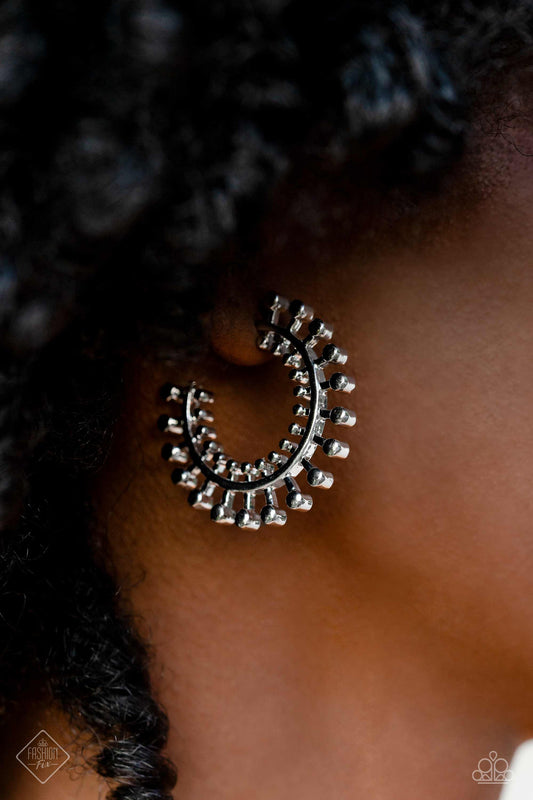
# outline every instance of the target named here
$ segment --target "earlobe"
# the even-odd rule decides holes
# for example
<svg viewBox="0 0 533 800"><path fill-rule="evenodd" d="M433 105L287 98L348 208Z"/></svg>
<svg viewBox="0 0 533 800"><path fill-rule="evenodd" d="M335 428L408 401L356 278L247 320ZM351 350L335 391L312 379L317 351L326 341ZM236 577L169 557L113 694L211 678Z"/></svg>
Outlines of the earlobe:
<svg viewBox="0 0 533 800"><path fill-rule="evenodd" d="M210 343L214 352L226 361L230 363L242 366L254 366L264 363L272 358L271 354L257 348L257 331L255 323L257 318L259 303L259 298L255 296L254 292L245 290L233 291L226 288L218 295L210 317L209 328Z"/></svg>

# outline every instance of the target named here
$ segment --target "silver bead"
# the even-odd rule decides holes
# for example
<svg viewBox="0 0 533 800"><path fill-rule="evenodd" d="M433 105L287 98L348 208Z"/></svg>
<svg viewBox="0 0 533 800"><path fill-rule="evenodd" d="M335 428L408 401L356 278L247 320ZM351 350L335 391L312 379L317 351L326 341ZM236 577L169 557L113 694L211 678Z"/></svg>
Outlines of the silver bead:
<svg viewBox="0 0 533 800"><path fill-rule="evenodd" d="M288 310L289 305L289 299L275 293L271 293L267 300L267 307L270 312L268 316L268 321L272 324L278 324L280 312Z"/></svg>
<svg viewBox="0 0 533 800"><path fill-rule="evenodd" d="M214 394L207 390L201 388L197 388L194 393L194 398L198 400L199 402L212 403L214 402Z"/></svg>
<svg viewBox="0 0 533 800"><path fill-rule="evenodd" d="M279 447L283 450L292 453L296 451L297 447L296 443L293 442L287 439L282 439L279 443Z"/></svg>
<svg viewBox="0 0 533 800"><path fill-rule="evenodd" d="M167 383L161 388L160 393L161 397L167 402L174 401L178 401L182 398L185 391L187 390L182 387L176 386L171 383Z"/></svg>
<svg viewBox="0 0 533 800"><path fill-rule="evenodd" d="M235 519L235 523L239 528L253 530L258 530L261 525L261 516L254 511L243 508L238 511Z"/></svg>
<svg viewBox="0 0 533 800"><path fill-rule="evenodd" d="M293 435L298 436L303 436L305 432L306 429L296 423L291 423L288 428L289 432Z"/></svg>
<svg viewBox="0 0 533 800"><path fill-rule="evenodd" d="M178 468L173 471L171 476L172 482L175 484L186 488L193 489L197 487L198 480L197 475L192 470Z"/></svg>
<svg viewBox="0 0 533 800"><path fill-rule="evenodd" d="M207 510L211 510L214 503L213 496L216 486L216 484L208 480L206 480L200 489L195 489L189 494L188 501L193 507Z"/></svg>
<svg viewBox="0 0 533 800"><path fill-rule="evenodd" d="M227 490L223 493L222 502L218 503L211 508L211 519L220 524L232 525L235 524L236 513L233 506L235 494Z"/></svg>
<svg viewBox="0 0 533 800"><path fill-rule="evenodd" d="M321 416L331 420L334 424L352 427L356 422L356 416L354 412L343 407L338 406L331 409L321 409Z"/></svg>
<svg viewBox="0 0 533 800"><path fill-rule="evenodd" d="M185 464L189 462L190 458L188 450L185 448L168 443L163 446L161 453L162 457L169 462Z"/></svg>
<svg viewBox="0 0 533 800"><path fill-rule="evenodd" d="M342 373L337 372L337 373L332 374L328 381L324 382L327 385L323 385L323 388L331 388L332 390L347 393L351 393L356 385L355 379Z"/></svg>
<svg viewBox="0 0 533 800"><path fill-rule="evenodd" d="M292 352L288 352L282 357L282 362L284 366L291 367L300 368L302 365L302 359L300 354Z"/></svg>
<svg viewBox="0 0 533 800"><path fill-rule="evenodd" d="M203 408L199 407L192 410L191 415L194 419L203 422L209 423L214 421L214 416L211 412Z"/></svg>
<svg viewBox="0 0 533 800"><path fill-rule="evenodd" d="M334 484L334 477L332 473L321 470L315 467L314 467L308 471L307 478L309 485L319 488L328 489Z"/></svg>
<svg viewBox="0 0 533 800"><path fill-rule="evenodd" d="M315 364L319 369L329 363L342 364L346 363L348 356L347 352L333 344L328 344L323 348L322 356L316 359Z"/></svg>
<svg viewBox="0 0 533 800"><path fill-rule="evenodd" d="M350 448L348 444L333 438L328 438L326 439L320 436L315 436L313 441L322 446L323 451L327 456L339 458L345 459L349 454Z"/></svg>
<svg viewBox="0 0 533 800"><path fill-rule="evenodd" d="M298 300L293 300L289 306L289 312L291 316L291 320L289 324L289 329L291 333L295 334L301 327L304 321L313 319L314 311L312 307Z"/></svg>
<svg viewBox="0 0 533 800"><path fill-rule="evenodd" d="M333 329L330 325L329 327L322 319L316 318L309 323L308 328L309 334L304 338L304 343L310 347L314 347L320 339L328 341L332 338L333 333Z"/></svg>
<svg viewBox="0 0 533 800"><path fill-rule="evenodd" d="M298 382L302 384L309 384L309 376L306 370L300 369L293 369L289 374L289 378L294 381Z"/></svg>
<svg viewBox="0 0 533 800"><path fill-rule="evenodd" d="M165 433L171 433L179 435L183 434L183 420L167 416L169 415L161 415L158 420L158 426L159 430Z"/></svg>

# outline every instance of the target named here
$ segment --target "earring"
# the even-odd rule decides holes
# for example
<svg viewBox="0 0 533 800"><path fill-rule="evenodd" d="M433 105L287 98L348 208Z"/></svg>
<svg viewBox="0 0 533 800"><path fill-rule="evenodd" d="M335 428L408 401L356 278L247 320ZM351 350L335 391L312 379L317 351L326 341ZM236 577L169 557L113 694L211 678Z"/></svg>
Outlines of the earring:
<svg viewBox="0 0 533 800"><path fill-rule="evenodd" d="M193 507L210 511L211 519L222 524L235 524L241 528L256 530L262 525L284 525L288 514L278 506L276 490L286 488L286 504L290 509L308 511L312 506L312 497L302 492L295 479L304 469L309 486L325 489L331 488L334 479L332 474L313 465L310 460L319 446L328 457L345 459L350 449L347 443L323 435L326 423L342 426L353 426L356 421L354 412L342 406L328 407L328 391L350 393L355 387L355 380L342 372L334 372L326 378L325 369L347 363L347 353L331 342L333 328L315 316L312 308L299 300L291 301L272 293L267 301L263 320L258 325L258 347L282 358L283 364L290 368L289 378L296 383L293 391L298 401L292 409L298 420L290 424L288 430L296 441L284 437L279 443L280 452L275 451L253 463L240 463L228 456L217 439L212 410L213 394L191 382L185 386L166 384L161 390L162 399L170 403L180 403L182 408L179 416L160 416L157 427L163 432L182 437L177 444L166 443L162 449L162 456L170 462L182 465L171 473L173 483L191 490L188 499ZM259 513L256 509L256 500L263 497L265 502ZM326 343L320 356L314 350L320 342ZM239 508L234 508L236 497L243 495Z"/></svg>

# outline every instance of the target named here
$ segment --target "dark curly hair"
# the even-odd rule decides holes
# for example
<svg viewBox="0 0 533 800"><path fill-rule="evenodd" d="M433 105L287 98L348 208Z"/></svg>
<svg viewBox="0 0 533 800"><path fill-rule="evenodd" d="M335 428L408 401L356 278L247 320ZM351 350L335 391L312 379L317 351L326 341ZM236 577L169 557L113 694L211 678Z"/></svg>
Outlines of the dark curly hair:
<svg viewBox="0 0 533 800"><path fill-rule="evenodd" d="M100 746L92 766L109 780L112 800L161 800L169 797L176 777L164 755L168 721L151 692L147 649L126 610L118 606L116 586L95 543L87 481L104 461L121 401L120 366L130 348L149 348L153 353L195 347L202 339L200 317L213 300L210 288L220 255L230 243L248 253L254 248L254 233L277 183L297 164L313 158L324 172L370 160L382 185L425 185L459 158L471 108L482 80L532 45L533 5L529 0L444 0L440 2L257 0L76 0L5 0L0 5L0 622L1 633L0 704L6 718L29 683L37 681Z"/></svg>

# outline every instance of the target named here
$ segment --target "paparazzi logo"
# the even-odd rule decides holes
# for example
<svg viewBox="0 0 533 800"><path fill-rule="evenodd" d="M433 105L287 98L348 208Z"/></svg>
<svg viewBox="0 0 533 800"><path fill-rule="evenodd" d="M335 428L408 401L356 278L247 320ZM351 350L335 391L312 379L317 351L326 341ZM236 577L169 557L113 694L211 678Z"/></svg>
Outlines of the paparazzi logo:
<svg viewBox="0 0 533 800"><path fill-rule="evenodd" d="M472 772L472 779L479 784L501 784L511 782L513 774L506 759L498 755L497 751L491 751L488 756L481 759L478 763L477 769Z"/></svg>
<svg viewBox="0 0 533 800"><path fill-rule="evenodd" d="M20 751L15 758L42 784L46 783L70 758L69 754L44 730L41 730Z"/></svg>

